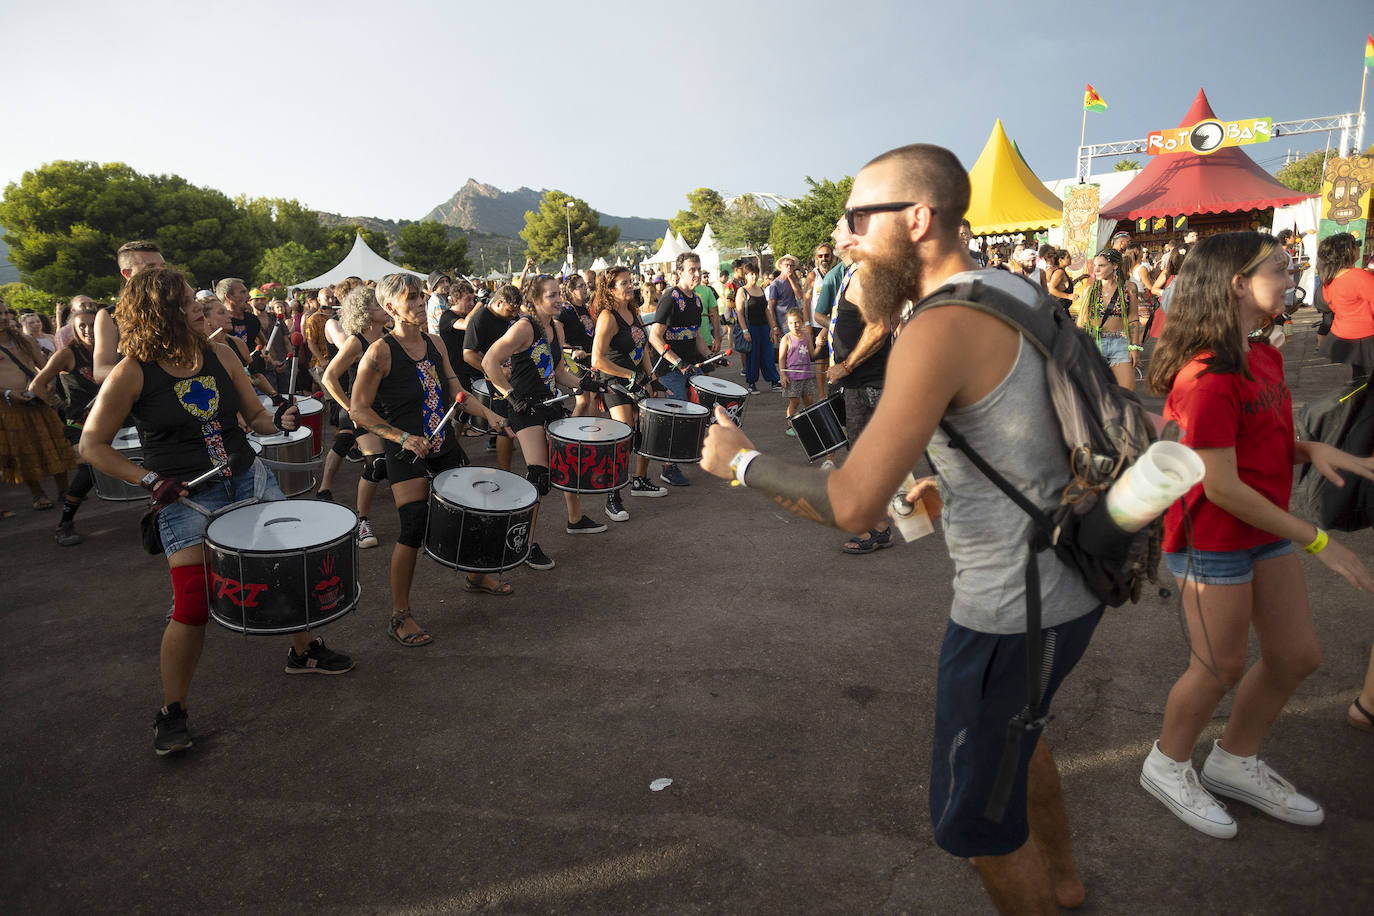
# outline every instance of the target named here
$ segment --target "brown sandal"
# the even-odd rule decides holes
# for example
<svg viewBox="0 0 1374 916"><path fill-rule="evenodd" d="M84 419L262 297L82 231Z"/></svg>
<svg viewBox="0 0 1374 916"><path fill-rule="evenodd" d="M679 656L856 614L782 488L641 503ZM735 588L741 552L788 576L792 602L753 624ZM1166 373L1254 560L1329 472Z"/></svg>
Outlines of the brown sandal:
<svg viewBox="0 0 1374 916"><path fill-rule="evenodd" d="M392 613L389 626L391 636L406 647L417 647L430 644L434 639L423 629L417 633L403 634L400 630L406 620L414 620L409 610Z"/></svg>
<svg viewBox="0 0 1374 916"><path fill-rule="evenodd" d="M486 585L480 578L477 582L465 581L465 590L471 592L478 592L498 596L511 596L514 592L514 586L509 582L498 580L496 585Z"/></svg>

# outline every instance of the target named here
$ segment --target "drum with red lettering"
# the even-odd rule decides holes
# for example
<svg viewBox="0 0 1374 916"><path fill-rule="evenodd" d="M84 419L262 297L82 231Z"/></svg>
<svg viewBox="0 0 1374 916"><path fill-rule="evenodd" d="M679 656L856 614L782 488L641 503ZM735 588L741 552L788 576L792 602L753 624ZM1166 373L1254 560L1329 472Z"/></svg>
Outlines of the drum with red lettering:
<svg viewBox="0 0 1374 916"><path fill-rule="evenodd" d="M630 426L617 420L595 417L572 417L552 421L547 425L550 483L554 488L575 493L605 493L621 489L630 483L630 463L634 433Z"/></svg>
<svg viewBox="0 0 1374 916"><path fill-rule="evenodd" d="M736 426L742 426L742 416L745 403L750 393L749 389L732 381L707 375L698 375L689 379L689 396L692 401L706 407L711 416L710 422L714 422L714 407L718 405L724 408Z"/></svg>
<svg viewBox="0 0 1374 916"><path fill-rule="evenodd" d="M326 502L290 499L255 504L231 510L210 521L204 534L209 561L210 617L226 628L249 635L285 634L317 628L340 618L356 607L361 592L356 573L356 513L344 506Z"/></svg>
<svg viewBox="0 0 1374 916"><path fill-rule="evenodd" d="M835 403L841 396L838 392L793 415L789 420L797 439L804 449L810 461L814 461L847 445L848 441L845 429L840 422Z"/></svg>

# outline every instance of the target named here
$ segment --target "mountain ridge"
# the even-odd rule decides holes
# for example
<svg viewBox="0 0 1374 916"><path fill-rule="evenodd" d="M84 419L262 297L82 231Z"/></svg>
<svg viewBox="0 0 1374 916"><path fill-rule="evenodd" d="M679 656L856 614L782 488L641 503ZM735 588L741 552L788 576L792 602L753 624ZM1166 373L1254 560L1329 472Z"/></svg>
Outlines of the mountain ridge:
<svg viewBox="0 0 1374 916"><path fill-rule="evenodd" d="M538 208L544 192L523 186L514 191L504 191L492 185L479 182L470 177L458 191L429 211L421 220L434 220L459 229L492 233L516 238L524 227L524 212ZM649 241L661 237L667 218L621 217L598 211L601 225L618 225L621 230L620 240Z"/></svg>

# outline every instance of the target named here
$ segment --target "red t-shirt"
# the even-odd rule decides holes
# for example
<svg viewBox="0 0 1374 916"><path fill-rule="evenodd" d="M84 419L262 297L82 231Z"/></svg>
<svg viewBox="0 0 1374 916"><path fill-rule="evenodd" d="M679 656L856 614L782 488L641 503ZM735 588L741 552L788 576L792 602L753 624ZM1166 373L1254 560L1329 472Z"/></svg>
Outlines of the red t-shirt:
<svg viewBox="0 0 1374 916"><path fill-rule="evenodd" d="M1356 267L1349 270L1322 287L1323 297L1333 314L1332 335L1347 340L1357 340L1374 335L1374 274Z"/></svg>
<svg viewBox="0 0 1374 916"><path fill-rule="evenodd" d="M1239 479L1286 512L1292 488L1295 442L1291 395L1284 378L1283 360L1278 350L1268 344L1251 341L1247 362L1253 382L1240 373L1220 374L1204 371L1209 352L1198 354L1180 371L1165 402L1164 417L1177 422L1183 432L1182 443L1196 449L1234 448ZM1194 549L1219 552L1248 549L1278 540L1273 534L1245 523L1208 501L1201 483L1169 508L1165 516L1164 551L1179 552L1186 548L1189 532L1184 523L1184 511L1192 518L1191 536Z"/></svg>

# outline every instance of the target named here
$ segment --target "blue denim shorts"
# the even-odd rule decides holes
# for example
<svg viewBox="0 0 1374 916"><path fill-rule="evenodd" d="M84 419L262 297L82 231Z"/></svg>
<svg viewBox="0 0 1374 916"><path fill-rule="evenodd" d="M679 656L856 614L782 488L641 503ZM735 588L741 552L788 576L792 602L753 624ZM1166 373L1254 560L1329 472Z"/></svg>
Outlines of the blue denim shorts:
<svg viewBox="0 0 1374 916"><path fill-rule="evenodd" d="M1109 367L1129 363L1130 359L1127 338L1118 334L1109 336L1105 334L1100 337L1098 344L1099 350Z"/></svg>
<svg viewBox="0 0 1374 916"><path fill-rule="evenodd" d="M1205 551L1195 550L1165 554L1168 569L1176 578L1204 585L1228 585L1248 583L1253 580L1253 569L1258 562L1294 553L1294 544L1285 538L1249 549L1233 551ZM1191 569L1188 568L1191 555Z"/></svg>
<svg viewBox="0 0 1374 916"><path fill-rule="evenodd" d="M256 494L260 501L280 500L285 497L271 471L257 460L250 470L234 475L229 481L217 481L204 485L189 498L202 508L214 512L237 502L252 500ZM165 507L158 515L158 524L165 554L169 556L177 551L202 543L210 519L182 501ZM259 472L264 476L261 493L256 493L255 478Z"/></svg>

